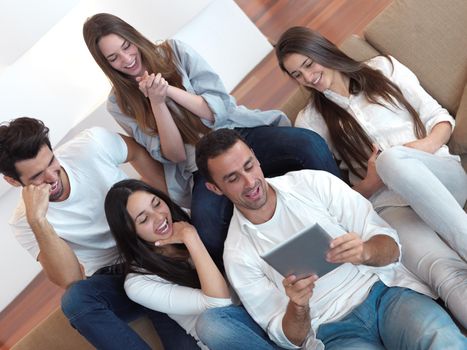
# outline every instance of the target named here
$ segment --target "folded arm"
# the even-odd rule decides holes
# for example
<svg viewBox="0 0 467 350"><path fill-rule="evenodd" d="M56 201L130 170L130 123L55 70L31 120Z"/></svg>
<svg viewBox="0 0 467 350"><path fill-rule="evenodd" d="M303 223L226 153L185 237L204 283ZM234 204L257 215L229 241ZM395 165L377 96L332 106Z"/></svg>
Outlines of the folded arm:
<svg viewBox="0 0 467 350"><path fill-rule="evenodd" d="M51 224L47 221L46 214L48 209L50 184L43 184L38 186L33 185L29 185L23 188L22 194L26 210L26 217L38 243L40 251L38 259L50 281L63 288L67 288L71 283L85 278L84 269L73 251L65 241L58 236Z"/></svg>

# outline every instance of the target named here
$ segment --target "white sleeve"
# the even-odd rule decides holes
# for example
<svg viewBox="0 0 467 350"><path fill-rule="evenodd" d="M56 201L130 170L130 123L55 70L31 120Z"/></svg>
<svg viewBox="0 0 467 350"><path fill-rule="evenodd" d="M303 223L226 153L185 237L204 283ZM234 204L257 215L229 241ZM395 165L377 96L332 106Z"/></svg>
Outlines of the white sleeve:
<svg viewBox="0 0 467 350"><path fill-rule="evenodd" d="M354 232L360 235L365 242L372 237L381 234L389 236L399 245L399 239L397 234L375 211L371 203L359 193L351 188L344 182L335 176L325 171L307 170L297 172L297 177L296 186L303 189L303 193L311 193L317 196L320 203L323 203L332 217L339 223L346 232Z"/></svg>
<svg viewBox="0 0 467 350"><path fill-rule="evenodd" d="M10 226L12 229L15 237L22 247L27 250L32 257L37 261L38 256L40 252L40 248L33 232L27 221L25 211L24 203L22 199L18 205L9 221Z"/></svg>
<svg viewBox="0 0 467 350"><path fill-rule="evenodd" d="M145 275L132 273L127 276L125 282L124 287L127 294L131 300L148 308L157 311L165 313L183 315L197 315L210 308L226 306L231 304L231 299L215 298L204 295L200 289L181 286L165 280L156 275Z"/></svg>
<svg viewBox="0 0 467 350"><path fill-rule="evenodd" d="M325 141L333 154L336 154L331 138L329 130L321 114L309 103L305 108L300 111L293 126L311 130L315 132L321 136Z"/></svg>
<svg viewBox="0 0 467 350"><path fill-rule="evenodd" d="M424 90L415 74L408 68L398 61L394 57L390 56L392 64L384 57L378 57L379 61L377 63L379 69L393 82L400 88L404 96L407 100L418 113L422 122L425 125L428 135L434 126L439 123L445 121L449 122L453 129L455 125L454 119L445 108L444 108L429 94Z"/></svg>
<svg viewBox="0 0 467 350"><path fill-rule="evenodd" d="M94 127L83 131L83 136L89 135L88 137L93 140L93 143L84 141L81 151L85 153L90 152L87 156L92 153L102 160L117 166L126 162L127 161L128 153L127 145L121 136L117 133L113 132L101 127ZM79 143L77 143L78 147Z"/></svg>
<svg viewBox="0 0 467 350"><path fill-rule="evenodd" d="M286 308L289 300L284 291L280 291L276 285L264 274L259 264L258 257L249 256L254 252L241 252L226 247L224 253L224 262L228 278L236 292L239 296L246 310L258 324L261 327L266 331L271 340L281 347L288 349L299 349L299 347L290 342L283 332L282 325L282 320L285 314Z"/></svg>

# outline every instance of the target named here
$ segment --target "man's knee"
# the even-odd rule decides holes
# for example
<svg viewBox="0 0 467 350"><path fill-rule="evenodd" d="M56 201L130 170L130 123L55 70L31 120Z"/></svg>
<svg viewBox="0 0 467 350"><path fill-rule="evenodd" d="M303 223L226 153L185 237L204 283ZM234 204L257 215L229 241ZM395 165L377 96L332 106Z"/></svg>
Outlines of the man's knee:
<svg viewBox="0 0 467 350"><path fill-rule="evenodd" d="M63 312L69 320L75 317L86 310L91 304L95 303L95 293L93 289L88 280L81 280L76 282L75 282L69 286L64 294L61 299L61 307Z"/></svg>
<svg viewBox="0 0 467 350"><path fill-rule="evenodd" d="M224 335L225 327L223 327L227 315L222 308L214 308L206 310L198 317L195 328L198 336L202 343L207 345L211 345L217 341L221 342Z"/></svg>

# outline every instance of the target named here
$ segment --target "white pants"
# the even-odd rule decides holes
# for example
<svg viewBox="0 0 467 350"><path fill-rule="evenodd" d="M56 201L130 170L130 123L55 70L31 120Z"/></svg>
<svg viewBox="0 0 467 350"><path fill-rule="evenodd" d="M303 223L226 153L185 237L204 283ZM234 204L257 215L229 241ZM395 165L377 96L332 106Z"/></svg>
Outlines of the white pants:
<svg viewBox="0 0 467 350"><path fill-rule="evenodd" d="M402 263L414 274L432 288L435 293L439 295L451 312L462 325L467 329L467 263L452 249L409 207L386 207L378 214L398 232L402 248Z"/></svg>
<svg viewBox="0 0 467 350"><path fill-rule="evenodd" d="M467 215L463 209L467 196L467 175L459 162L402 146L398 146L382 152L376 162L377 172L387 187L400 195L406 200L410 207L388 207L378 212L398 232L402 246L402 261L406 267L433 288L440 296L457 319L467 328Z"/></svg>

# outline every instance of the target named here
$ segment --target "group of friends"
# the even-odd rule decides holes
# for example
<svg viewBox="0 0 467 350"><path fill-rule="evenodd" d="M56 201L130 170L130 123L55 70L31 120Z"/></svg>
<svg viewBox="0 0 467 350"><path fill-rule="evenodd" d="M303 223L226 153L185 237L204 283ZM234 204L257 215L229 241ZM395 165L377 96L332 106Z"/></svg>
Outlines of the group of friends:
<svg viewBox="0 0 467 350"><path fill-rule="evenodd" d="M50 281L66 289L61 306L71 325L98 349L149 349L148 345L127 323L145 313L153 322L165 349L428 349L466 349L467 340L457 325L467 328L467 215L463 209L467 196L467 176L457 156L450 154L447 145L455 120L421 87L414 73L391 56L378 56L363 63L353 60L320 34L305 27L292 27L282 34L275 47L279 66L288 76L310 92L310 99L292 127L287 116L278 110L260 111L238 106L215 73L197 52L176 39L154 44L121 18L103 12L88 18L83 27L84 40L93 57L113 85L106 105L109 112L128 135L120 135L98 127L88 129L53 151L46 126L39 120L22 116L0 126L0 171L9 184L23 187L22 197L10 223L20 244L39 261ZM320 224L333 237L325 259L342 265L323 276L281 276L259 256L315 222ZM130 161L142 179L129 179L119 166ZM445 307L433 300L439 297Z"/></svg>

